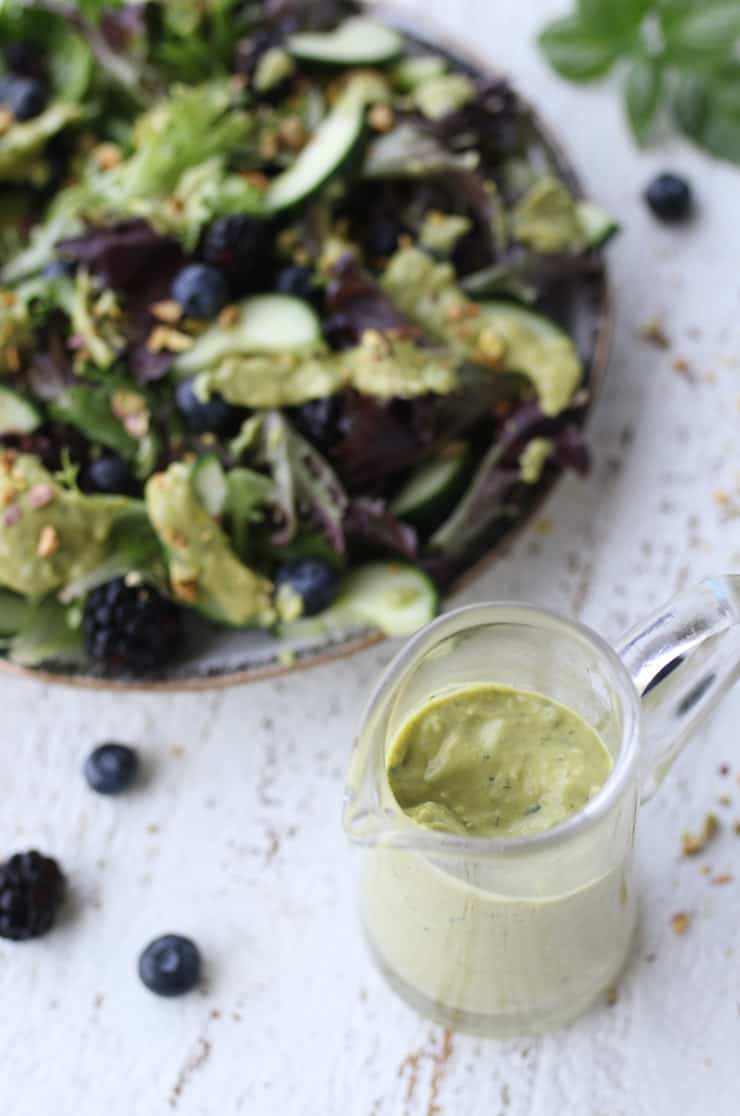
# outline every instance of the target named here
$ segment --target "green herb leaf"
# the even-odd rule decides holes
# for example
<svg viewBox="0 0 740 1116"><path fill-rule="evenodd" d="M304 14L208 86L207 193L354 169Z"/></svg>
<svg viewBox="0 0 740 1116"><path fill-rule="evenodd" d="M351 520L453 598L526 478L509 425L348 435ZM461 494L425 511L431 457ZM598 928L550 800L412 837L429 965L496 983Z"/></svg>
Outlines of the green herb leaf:
<svg viewBox="0 0 740 1116"><path fill-rule="evenodd" d="M644 141L655 117L661 94L662 75L660 65L653 59L646 57L639 57L634 60L627 72L625 86L625 101L628 119L633 133L639 144Z"/></svg>
<svg viewBox="0 0 740 1116"><path fill-rule="evenodd" d="M618 44L601 38L588 28L576 17L565 17L549 23L539 35L538 42L550 65L562 76L573 81L586 81L607 73L619 52Z"/></svg>
<svg viewBox="0 0 740 1116"><path fill-rule="evenodd" d="M682 74L674 93L672 105L674 116L678 125L687 136L714 156L736 163L740 163L740 67L735 64L715 79L689 71Z"/></svg>
<svg viewBox="0 0 740 1116"><path fill-rule="evenodd" d="M735 41L740 34L740 4L735 0L723 0L723 2L706 4L686 13L678 20L666 25L667 47L670 54L678 51L690 54L719 51L724 54L732 51Z"/></svg>
<svg viewBox="0 0 740 1116"><path fill-rule="evenodd" d="M578 15L582 25L604 37L617 35L623 36L638 29L650 6L650 0L578 0Z"/></svg>

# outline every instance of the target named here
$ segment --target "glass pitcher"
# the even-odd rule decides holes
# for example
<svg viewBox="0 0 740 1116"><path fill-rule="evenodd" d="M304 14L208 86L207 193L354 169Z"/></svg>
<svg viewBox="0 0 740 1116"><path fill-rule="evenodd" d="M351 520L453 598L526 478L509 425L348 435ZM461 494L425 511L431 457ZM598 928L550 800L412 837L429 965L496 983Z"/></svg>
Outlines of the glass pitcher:
<svg viewBox="0 0 740 1116"><path fill-rule="evenodd" d="M740 576L711 578L677 597L623 638L617 652L589 628L539 608L503 603L473 605L447 613L418 633L390 664L370 700L354 748L343 819L348 838L362 846L361 915L371 954L392 986L422 1013L456 1029L496 1036L538 1032L558 1026L582 1012L614 981L625 961L636 922L636 891L632 876L632 852L639 805L651 797L691 733L740 672ZM386 777L386 752L403 723L434 695L479 682L494 682L544 694L573 709L598 732L614 759L609 779L581 810L548 831L517 838L466 837L422 828L401 812Z"/></svg>

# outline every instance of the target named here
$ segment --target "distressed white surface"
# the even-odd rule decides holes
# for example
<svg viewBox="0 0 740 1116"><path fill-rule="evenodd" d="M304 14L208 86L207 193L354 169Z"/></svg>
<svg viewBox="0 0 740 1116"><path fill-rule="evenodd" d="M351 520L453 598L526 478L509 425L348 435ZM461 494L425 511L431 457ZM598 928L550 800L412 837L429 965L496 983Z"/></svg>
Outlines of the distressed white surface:
<svg viewBox="0 0 740 1116"><path fill-rule="evenodd" d="M739 839L731 830L740 813L740 691L692 746L641 820L638 849L643 894L642 935L614 1006L601 1006L563 1032L537 1040L498 1044L442 1034L395 999L368 965L353 915L352 858L338 826L343 773L360 707L391 649L384 647L319 671L227 693L164 697L106 696L1 680L2 718L0 848L36 845L61 857L74 887L74 902L58 932L33 945L0 944L0 1109L11 1116L145 1116L247 1113L251 1116L558 1116L736 1116L740 1102ZM628 141L616 99L604 90L567 87L546 71L531 45L532 30L560 5L542 0L426 0L414 4L511 71L568 141L595 196L624 219L625 231L611 252L618 308L616 345L608 382L590 428L597 461L590 483L567 479L544 512L552 531L532 531L465 598L528 598L580 616L610 638L688 580L740 566L740 522L712 498L722 488L737 503L740 376L740 222L736 221L740 172L705 159L677 144L638 156ZM209 960L205 993L174 1002L156 1000L140 986L134 972L136 954L151 936L169 929L191 933ZM147 785L117 802L87 792L78 769L91 744L107 735L137 742L147 760ZM699 219L686 231L665 231L649 219L638 197L651 172L666 165L688 172L702 201ZM722 836L698 862L679 860L680 833L716 808L725 822ZM661 313L674 348L666 353L634 339L641 322ZM693 912L692 926L683 938L672 933L669 919L678 909ZM736 882L714 887L700 869L737 874ZM695 382L671 368L675 356L689 361ZM716 804L722 792L736 800L731 808ZM732 775L717 774L722 761L732 763Z"/></svg>

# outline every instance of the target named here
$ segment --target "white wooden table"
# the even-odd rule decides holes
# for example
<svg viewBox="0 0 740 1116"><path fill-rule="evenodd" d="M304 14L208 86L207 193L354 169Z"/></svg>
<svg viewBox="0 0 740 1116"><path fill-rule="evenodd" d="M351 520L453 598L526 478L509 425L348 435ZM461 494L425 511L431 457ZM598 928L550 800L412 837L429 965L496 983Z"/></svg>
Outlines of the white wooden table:
<svg viewBox="0 0 740 1116"><path fill-rule="evenodd" d="M75 896L58 931L31 945L0 942L0 1109L9 1116L153 1116L173 1110L184 1116L565 1116L736 1116L740 1106L739 840L732 828L740 813L740 691L687 752L642 819L638 850L643 896L640 939L614 1005L603 1004L568 1029L542 1039L498 1044L442 1033L394 998L367 962L355 917L352 858L339 825L344 770L361 704L393 648L385 646L321 670L230 692L169 697L108 696L1 680L0 849L36 846L61 858ZM636 155L610 92L565 86L547 71L533 49L532 32L559 3L421 0L413 4L509 70L569 143L595 197L622 217L625 230L611 251L619 325L608 382L590 428L596 468L589 484L568 478L511 555L464 595L466 599L527 598L580 616L610 638L662 599L702 574L740 568L739 406L740 402L740 171L712 162L677 143ZM171 930L192 934L209 960L204 992L169 1003L149 995L134 974L138 951L153 935ZM146 759L147 783L130 796L111 801L92 796L78 773L91 745L106 737L136 742ZM651 174L666 165L689 174L700 199L700 216L688 230L663 230L647 215L639 194ZM723 832L704 858L680 860L680 835L714 808L724 821ZM635 339L641 325L654 314L662 317L673 347L662 351ZM689 931L679 938L670 927L677 910L693 914ZM719 887L699 870L704 863L738 879Z"/></svg>

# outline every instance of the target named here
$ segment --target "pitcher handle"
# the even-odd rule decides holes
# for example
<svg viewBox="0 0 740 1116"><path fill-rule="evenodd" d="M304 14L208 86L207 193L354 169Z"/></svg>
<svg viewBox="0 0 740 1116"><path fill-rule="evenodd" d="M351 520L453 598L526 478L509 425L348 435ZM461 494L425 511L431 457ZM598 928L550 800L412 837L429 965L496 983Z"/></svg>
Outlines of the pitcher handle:
<svg viewBox="0 0 740 1116"><path fill-rule="evenodd" d="M643 713L642 788L643 802L651 797L692 734L740 674L740 575L709 577L691 589L677 595L645 621L641 622L621 639L618 649L640 695Z"/></svg>

